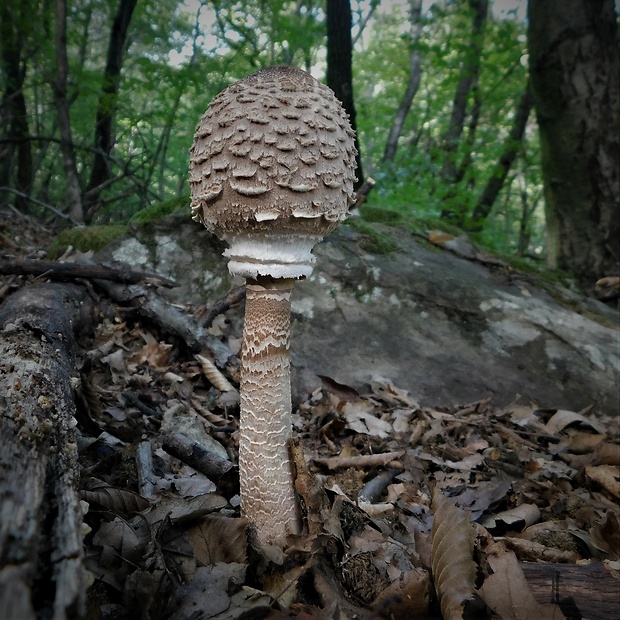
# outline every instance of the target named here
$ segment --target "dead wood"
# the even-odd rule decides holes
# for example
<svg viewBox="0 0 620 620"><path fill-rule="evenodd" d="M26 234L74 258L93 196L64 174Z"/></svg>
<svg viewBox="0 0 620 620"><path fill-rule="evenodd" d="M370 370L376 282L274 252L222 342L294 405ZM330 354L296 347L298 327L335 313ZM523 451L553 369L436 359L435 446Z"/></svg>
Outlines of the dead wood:
<svg viewBox="0 0 620 620"><path fill-rule="evenodd" d="M239 361L236 355L219 339L200 326L193 317L185 313L165 300L155 292L137 284L125 286L102 280L97 280L97 285L104 290L109 297L118 303L131 306L139 315L155 322L163 332L181 339L191 351L198 352L208 349L213 355L216 363L220 368L224 368L227 364L238 369Z"/></svg>
<svg viewBox="0 0 620 620"><path fill-rule="evenodd" d="M165 451L192 467L217 483L220 490L225 496L230 497L239 492L238 468L231 462L206 449L202 446L180 433L164 435L162 446Z"/></svg>
<svg viewBox="0 0 620 620"><path fill-rule="evenodd" d="M246 293L245 286L239 286L232 289L223 297L210 306L205 308L197 317L198 323L205 329L209 327L217 316L224 313L232 307L237 305L242 302L245 298Z"/></svg>
<svg viewBox="0 0 620 620"><path fill-rule="evenodd" d="M522 562L520 564L532 592L540 603L555 603L559 605L567 619L587 618L596 619L608 619L620 617L620 583L600 561L582 565L534 562Z"/></svg>
<svg viewBox="0 0 620 620"><path fill-rule="evenodd" d="M69 280L81 278L86 279L100 279L131 284L147 281L159 286L170 287L175 287L179 285L171 280L157 274L133 270L121 263L113 265L33 260L1 260L0 265L0 275L31 275L38 276L42 275L49 279L56 280Z"/></svg>
<svg viewBox="0 0 620 620"><path fill-rule="evenodd" d="M0 618L26 618L42 616L61 620L84 613L86 577L83 565L82 512L76 486L78 470L72 380L74 376L74 334L88 323L91 315L89 300L84 289L75 285L47 284L27 287L12 295L0 308L0 469L0 498Z"/></svg>

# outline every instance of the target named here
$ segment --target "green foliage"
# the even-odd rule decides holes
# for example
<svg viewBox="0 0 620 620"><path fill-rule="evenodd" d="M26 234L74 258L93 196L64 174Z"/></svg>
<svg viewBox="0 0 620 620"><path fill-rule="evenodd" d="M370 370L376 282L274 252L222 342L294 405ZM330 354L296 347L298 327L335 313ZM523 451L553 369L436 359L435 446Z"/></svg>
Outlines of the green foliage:
<svg viewBox="0 0 620 620"><path fill-rule="evenodd" d="M122 237L128 233L125 225L114 225L96 226L78 227L61 231L56 237L52 243L48 251L48 258L55 259L61 256L70 247L83 252L91 251L96 252L115 240Z"/></svg>
<svg viewBox="0 0 620 620"><path fill-rule="evenodd" d="M112 182L103 190L94 221L98 224L155 219L187 202L188 154L196 124L214 96L230 83L259 68L278 63L296 64L321 77L325 60L325 3L291 0L221 0L179 3L175 0L141 0L132 18L114 119L115 143L110 164ZM526 83L525 54L525 24L514 17L488 19L479 82L480 118L471 141L466 130L453 157L463 173L457 183L449 185L442 180L443 144L463 59L470 50L471 13L466 2L438 1L423 9L422 31L417 47L422 59L422 80L403 129L394 161L383 162L386 137L408 82L410 42L407 2L353 2L354 35L372 6L375 10L354 50L353 60L358 131L366 173L378 181L362 211L361 227L384 211L386 220L404 227L447 228L440 216L447 200L470 215L500 156L503 141L509 133L518 98ZM31 192L33 198L65 210L66 183L61 162L53 87L56 74L54 41L55 3L39 3L25 21L24 5L7 0L7 11L18 31L26 80L23 89L27 102L36 174ZM75 156L82 189L86 189L96 148L93 142L96 109L100 97L110 30L119 0L76 0L68 9L69 98ZM510 254L545 256L538 136L532 119L519 156L492 211L476 239L481 245ZM6 90L7 70L0 62L0 89ZM472 95L468 109L468 121L475 102Z"/></svg>

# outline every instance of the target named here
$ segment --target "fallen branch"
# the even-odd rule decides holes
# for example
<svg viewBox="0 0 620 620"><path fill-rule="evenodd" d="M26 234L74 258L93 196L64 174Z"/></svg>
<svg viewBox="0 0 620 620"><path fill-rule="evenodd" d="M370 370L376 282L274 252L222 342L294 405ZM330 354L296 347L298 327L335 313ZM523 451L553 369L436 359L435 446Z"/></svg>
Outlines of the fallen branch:
<svg viewBox="0 0 620 620"><path fill-rule="evenodd" d="M162 447L167 452L217 483L219 489L226 496L231 497L239 492L239 477L238 468L233 463L206 449L202 446L180 433L164 435Z"/></svg>
<svg viewBox="0 0 620 620"><path fill-rule="evenodd" d="M381 467L387 467L401 470L405 467L397 460L404 455L404 450L394 452L346 457L313 458L312 461L316 464L325 467L329 470L333 470L354 467L360 468Z"/></svg>
<svg viewBox="0 0 620 620"><path fill-rule="evenodd" d="M245 286L239 286L232 289L224 296L198 314L197 319L198 323L205 329L209 327L217 316L224 313L232 307L238 304L245 299L246 293Z"/></svg>
<svg viewBox="0 0 620 620"><path fill-rule="evenodd" d="M85 612L86 573L83 566L82 511L77 490L78 465L72 378L75 372L73 356L74 332L85 325L91 315L88 295L82 287L66 284L46 284L27 287L9 297L0 309L0 466L0 599L0 617L30 619L45 617L61 620L68 617L81 617Z"/></svg>
<svg viewBox="0 0 620 620"><path fill-rule="evenodd" d="M147 281L156 285L170 288L178 286L176 282L154 273L131 270L125 265L121 263L116 265L92 264L35 260L2 260L0 264L0 275L44 275L47 279L58 280L63 280L80 278L89 279L99 279L130 284Z"/></svg>

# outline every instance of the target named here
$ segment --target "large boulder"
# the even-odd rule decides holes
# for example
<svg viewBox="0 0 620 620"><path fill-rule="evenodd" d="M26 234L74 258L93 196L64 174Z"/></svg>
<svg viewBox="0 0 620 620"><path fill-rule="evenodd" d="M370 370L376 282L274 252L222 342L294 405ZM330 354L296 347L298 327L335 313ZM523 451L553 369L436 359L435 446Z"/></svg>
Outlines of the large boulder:
<svg viewBox="0 0 620 620"><path fill-rule="evenodd" d="M491 396L497 404L506 404L518 398L534 401L542 406L579 410L590 405L607 412L618 412L618 375L620 368L618 313L595 301L580 297L557 285L542 287L531 277L474 257L464 258L451 251L431 246L405 231L376 225L378 232L396 242L397 250L380 254L368 249L367 237L345 224L315 248L317 263L312 277L295 285L293 306L292 355L300 390L313 388L313 373L355 386L378 377L389 380L427 406L462 404ZM138 227L130 238L118 241L105 250L105 256L154 270L179 282L181 287L168 292L176 302L211 303L233 285L221 254L225 246L183 212L153 225ZM232 320L240 322L239 312Z"/></svg>

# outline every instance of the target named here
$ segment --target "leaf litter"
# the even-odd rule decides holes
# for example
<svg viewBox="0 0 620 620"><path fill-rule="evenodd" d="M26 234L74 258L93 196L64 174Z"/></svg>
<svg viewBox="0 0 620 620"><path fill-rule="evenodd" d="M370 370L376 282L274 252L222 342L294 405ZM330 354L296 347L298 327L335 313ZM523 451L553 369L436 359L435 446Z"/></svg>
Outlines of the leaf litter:
<svg viewBox="0 0 620 620"><path fill-rule="evenodd" d="M262 618L338 619L357 618L469 618L536 619L587 618L578 608L587 605L596 620L596 601L563 596L556 583L535 587L528 568L553 563L557 578L596 565L617 585L620 574L620 439L618 419L601 411L560 410L519 398L509 407L498 407L489 399L447 408L423 407L410 395L383 378L350 387L320 374L321 387L293 411L297 440L291 448L297 467L296 489L306 509L303 533L265 558L247 547L247 523L239 514L237 471L238 421L238 363L223 365L221 351L196 350L123 304L113 306L104 297L93 340L80 343L80 384L76 390L86 558L90 579L87 617L94 620L134 618L180 620ZM239 350L240 316L234 307L216 319L210 331L233 351ZM202 448L202 459L194 460L169 454L172 437Z"/></svg>
<svg viewBox="0 0 620 620"><path fill-rule="evenodd" d="M505 408L495 407L490 399L451 408L422 407L408 393L382 379L348 387L322 375L320 387L294 411L298 473L296 488L306 509L304 533L265 559L247 548L247 523L239 515L239 495L166 451L164 436L181 435L208 454L236 465L238 434L238 376L221 367L207 349L195 355L180 343L125 315L100 324L97 341L83 355L89 362L86 383L96 386L98 408L85 405L81 413L91 424L80 423L85 501L90 505L84 519L91 531L84 538L93 582L89 590L93 617L111 618L140 615L152 619L265 618L566 618L561 605L535 599L522 567L525 561L580 565L607 560L612 568L620 559L618 421L600 412L547 409L521 400ZM152 445L154 494L140 502L134 453L138 440Z"/></svg>

